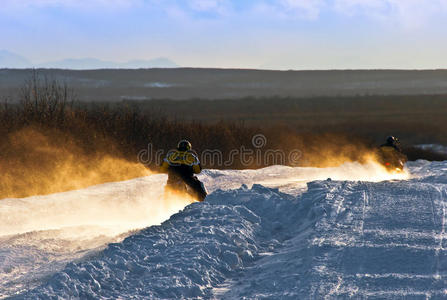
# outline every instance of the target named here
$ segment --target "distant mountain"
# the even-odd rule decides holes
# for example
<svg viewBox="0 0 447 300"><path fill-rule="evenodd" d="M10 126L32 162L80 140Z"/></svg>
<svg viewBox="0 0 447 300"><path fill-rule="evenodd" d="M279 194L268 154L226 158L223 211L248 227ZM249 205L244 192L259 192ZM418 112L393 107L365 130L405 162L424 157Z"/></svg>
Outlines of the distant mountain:
<svg viewBox="0 0 447 300"><path fill-rule="evenodd" d="M0 68L28 68L32 66L32 64L30 61L23 57L14 53L4 50L0 50Z"/></svg>
<svg viewBox="0 0 447 300"><path fill-rule="evenodd" d="M67 59L49 62L37 65L37 67L42 68L46 68L69 69L75 69L79 70L86 69L95 69L112 68L116 68L116 63L107 61L103 61L98 59L92 58L83 58L81 59Z"/></svg>
<svg viewBox="0 0 447 300"><path fill-rule="evenodd" d="M66 59L58 61L49 62L41 64L36 67L45 68L72 69L76 70L91 69L122 69L129 68L127 69L150 68L175 68L179 66L167 58L158 58L150 60L132 60L127 62L121 63L110 61L106 61L93 58L82 58L80 59Z"/></svg>
<svg viewBox="0 0 447 300"><path fill-rule="evenodd" d="M35 64L24 57L6 50L0 50L0 68L33 68L31 67L42 68L71 69L75 70L98 69L134 69L145 68L143 69L152 68L175 68L179 67L176 63L167 58L161 57L149 60L131 60L127 62L120 63L120 62L107 61L94 58L86 58L74 59L70 58L56 61L52 61L40 64Z"/></svg>

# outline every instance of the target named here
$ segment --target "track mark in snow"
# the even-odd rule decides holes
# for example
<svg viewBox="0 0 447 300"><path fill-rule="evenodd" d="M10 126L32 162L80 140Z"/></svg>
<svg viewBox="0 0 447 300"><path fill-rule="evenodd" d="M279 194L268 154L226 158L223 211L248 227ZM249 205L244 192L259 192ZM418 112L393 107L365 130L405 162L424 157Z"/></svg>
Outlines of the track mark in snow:
<svg viewBox="0 0 447 300"><path fill-rule="evenodd" d="M311 240L313 258L309 294L315 298L374 297L387 297L391 298L441 295L445 296L444 291L447 281L446 275L440 272L440 267L446 264L443 260L446 250L444 246L447 208L443 199L444 185L422 184L416 187L410 182L385 182L383 183L351 183L337 190L343 183L324 183L332 186L328 186L331 196L325 197L321 204L314 202L315 206L330 205L334 212L323 208L321 218L316 223L315 231ZM342 198L345 208L350 213L338 213L336 218L333 217L339 209ZM384 291L383 286L388 286Z"/></svg>
<svg viewBox="0 0 447 300"><path fill-rule="evenodd" d="M445 202L443 196L444 192L442 188L435 184L430 185L437 191L438 198L436 199L432 198L433 207L437 204L439 205L441 213L441 228L440 232L436 237L437 240L439 240L439 245L435 249L435 255L436 259L435 266L436 271L435 276L436 279L441 279L439 272L441 265L441 257L440 259L441 254L444 250L444 245L443 247L444 240L446 221L446 207Z"/></svg>
<svg viewBox="0 0 447 300"><path fill-rule="evenodd" d="M363 201L362 212L362 216L359 222L358 223L357 232L359 232L362 238L362 242L363 241L364 231L364 223L365 215L368 204L368 198L369 200L368 192L365 187L365 189L363 192Z"/></svg>
<svg viewBox="0 0 447 300"><path fill-rule="evenodd" d="M342 285L343 281L343 277L340 275L338 275L337 278L337 282L334 286L324 298L325 299L331 299L333 295L337 295Z"/></svg>

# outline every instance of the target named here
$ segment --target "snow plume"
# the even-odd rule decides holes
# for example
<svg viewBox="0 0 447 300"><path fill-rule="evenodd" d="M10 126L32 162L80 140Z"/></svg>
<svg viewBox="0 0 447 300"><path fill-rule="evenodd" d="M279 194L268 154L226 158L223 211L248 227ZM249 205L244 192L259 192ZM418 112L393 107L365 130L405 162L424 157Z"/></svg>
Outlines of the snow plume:
<svg viewBox="0 0 447 300"><path fill-rule="evenodd" d="M163 196L163 187L166 180L166 175L154 175L118 183L108 183L90 187L86 189L42 196L36 196L19 199L5 199L1 201L0 216L2 223L0 230L0 236L5 235L18 234L51 230L64 230L64 232L57 232L57 235L77 239L86 239L98 236L108 236L113 237L131 230L158 224L167 219L171 215L193 201L189 198L178 196L173 196L165 200Z"/></svg>
<svg viewBox="0 0 447 300"><path fill-rule="evenodd" d="M289 164L295 166L316 167L336 167L348 162L358 162L363 164L372 161L377 161L376 147L372 142L344 133L329 133L325 134L313 133L298 135L290 135L286 130L280 129L273 129L277 132L279 132L279 136L272 138L272 141L268 140L265 148L271 147L269 144L278 145L287 152L292 150L301 152L301 156ZM274 133L267 135L271 137L274 136Z"/></svg>
<svg viewBox="0 0 447 300"><path fill-rule="evenodd" d="M304 164L321 167L332 167L341 165L347 162L355 162L366 163L372 161L376 161L376 156L373 150L365 145L358 143L354 143L347 141L339 142L333 141L324 141L309 146L303 154ZM335 139L339 139L336 136Z"/></svg>
<svg viewBox="0 0 447 300"><path fill-rule="evenodd" d="M20 199L5 199L0 201L0 249L1 255L0 266L0 298L15 294L19 291L35 286L44 278L55 271L64 267L67 263L97 252L110 243L119 242L134 230L159 224L190 203L190 199L179 197L163 198L163 187L166 181L166 175L154 175L117 183L109 183L90 187L86 189L43 196L36 196Z"/></svg>
<svg viewBox="0 0 447 300"><path fill-rule="evenodd" d="M407 169L400 173L389 173L383 166L372 160L366 163L352 162L347 162L339 166L326 168L274 166L256 170L205 170L204 174L201 178L210 194L218 190L226 190L237 189L243 184L250 187L254 184L259 184L271 188L277 188L281 191L288 194L295 195L300 194L307 189L307 183L316 180L325 180L329 178L333 180L364 181L373 182L377 182L389 180L402 180L409 179L411 176Z"/></svg>
<svg viewBox="0 0 447 300"><path fill-rule="evenodd" d="M357 162L346 163L338 167L331 168L327 168L325 175L330 178L336 180L344 180L377 182L389 180L405 180L410 178L410 173L406 169L402 172L397 173L395 172L389 172L388 170L375 160L373 156L365 163L361 164ZM315 179L325 179L320 177Z"/></svg>
<svg viewBox="0 0 447 300"><path fill-rule="evenodd" d="M12 295L35 286L44 278L55 271L64 267L67 263L95 253L110 243L119 242L131 232L146 227L159 224L192 202L187 197L177 196L166 198L162 195L167 176L162 174L149 176L147 169L141 165L126 160L120 157L112 142L101 142L89 140L90 148L76 140L75 136L68 136L56 130L48 129L44 132L30 127L8 135L9 140L0 144L0 168L2 172L0 176L0 221L0 298ZM2 198L6 196L22 196L24 195L40 195L23 198ZM41 195L59 191L67 191L61 193ZM138 177L127 181L121 180Z"/></svg>
<svg viewBox="0 0 447 300"><path fill-rule="evenodd" d="M407 179L411 176L405 169L402 173L389 172L379 161L377 148L372 147L363 141L339 135L331 135L333 136L317 137L312 143L305 146L303 153L303 165L308 166L316 166L320 168L325 168L324 171L315 172L316 176L308 175L307 180L314 180L330 178L337 180L358 180L376 182L395 179ZM308 168L309 171L314 168Z"/></svg>
<svg viewBox="0 0 447 300"><path fill-rule="evenodd" d="M90 141L90 145L83 144L75 138L59 131L50 129L42 130L32 127L28 127L10 134L7 141L0 145L2 156L0 160L0 199L8 197L22 197L46 194L84 188L92 185L115 181L119 181L148 175L149 171L143 166L135 162L131 162L121 157L113 142L102 142Z"/></svg>

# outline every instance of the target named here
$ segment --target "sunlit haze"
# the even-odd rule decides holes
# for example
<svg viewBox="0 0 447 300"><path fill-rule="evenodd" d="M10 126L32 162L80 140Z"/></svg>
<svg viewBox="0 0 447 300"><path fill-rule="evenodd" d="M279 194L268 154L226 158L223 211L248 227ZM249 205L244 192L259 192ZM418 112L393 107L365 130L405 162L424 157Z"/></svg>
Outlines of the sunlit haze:
<svg viewBox="0 0 447 300"><path fill-rule="evenodd" d="M182 67L224 67L278 69L360 69L382 68L418 69L447 68L445 54L447 50L447 0L250 0L244 1L226 0L42 0L2 0L0 11L0 49L22 56L35 65L70 58L94 58L108 61L121 62L137 59L148 60L161 57L167 58Z"/></svg>

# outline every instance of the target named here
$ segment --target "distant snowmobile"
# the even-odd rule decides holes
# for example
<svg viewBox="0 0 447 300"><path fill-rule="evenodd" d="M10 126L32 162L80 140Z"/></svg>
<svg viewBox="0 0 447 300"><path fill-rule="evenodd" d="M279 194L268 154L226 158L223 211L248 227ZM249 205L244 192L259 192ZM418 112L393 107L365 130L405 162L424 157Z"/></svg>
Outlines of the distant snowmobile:
<svg viewBox="0 0 447 300"><path fill-rule="evenodd" d="M380 162L388 171L393 172L403 172L404 166L407 161L407 157L402 151L399 145L399 140L392 136L387 138L386 143L380 146L378 150L378 157Z"/></svg>
<svg viewBox="0 0 447 300"><path fill-rule="evenodd" d="M207 194L206 190L203 184L194 174L200 173L202 169L200 162L196 155L191 150L191 144L188 140L183 140L178 143L177 150L168 153L161 167L161 171L168 174L168 180L165 189L165 196L168 196L172 194L188 194L196 200L198 201L202 201L206 198Z"/></svg>

